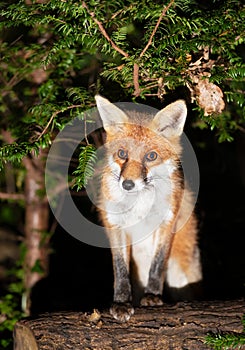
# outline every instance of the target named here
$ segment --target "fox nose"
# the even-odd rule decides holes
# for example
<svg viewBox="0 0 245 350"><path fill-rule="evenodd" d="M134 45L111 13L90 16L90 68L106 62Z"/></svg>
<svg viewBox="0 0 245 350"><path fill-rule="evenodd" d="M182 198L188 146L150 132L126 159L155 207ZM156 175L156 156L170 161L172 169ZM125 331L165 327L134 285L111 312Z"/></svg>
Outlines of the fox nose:
<svg viewBox="0 0 245 350"><path fill-rule="evenodd" d="M135 187L135 183L131 180L124 180L122 183L122 187L126 190L128 191L133 189Z"/></svg>

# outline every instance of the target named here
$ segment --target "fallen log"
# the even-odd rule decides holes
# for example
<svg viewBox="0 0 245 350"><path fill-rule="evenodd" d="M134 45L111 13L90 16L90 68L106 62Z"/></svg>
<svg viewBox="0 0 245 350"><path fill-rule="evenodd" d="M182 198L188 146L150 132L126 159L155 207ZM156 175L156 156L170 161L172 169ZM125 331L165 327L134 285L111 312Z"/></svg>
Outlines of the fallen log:
<svg viewBox="0 0 245 350"><path fill-rule="evenodd" d="M70 349L74 350L87 349L101 350L120 349L140 350L145 349L153 350L168 349L186 349L190 350L211 349L205 343L205 337L210 332L235 332L239 333L243 332L242 319L245 312L245 300L235 300L233 301L219 301L185 302L154 308L137 308L129 322L121 323L112 318L107 311L101 313L95 310L91 313L71 312L48 313L35 318L26 318L17 323L14 330L14 350L65 350Z"/></svg>

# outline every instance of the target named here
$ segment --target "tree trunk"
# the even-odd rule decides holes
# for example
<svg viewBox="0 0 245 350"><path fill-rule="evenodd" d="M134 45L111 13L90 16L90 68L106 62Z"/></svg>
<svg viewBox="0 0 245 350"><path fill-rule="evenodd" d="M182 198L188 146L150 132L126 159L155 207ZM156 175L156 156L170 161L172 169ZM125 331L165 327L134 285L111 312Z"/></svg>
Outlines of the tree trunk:
<svg viewBox="0 0 245 350"><path fill-rule="evenodd" d="M137 350L186 349L191 350L210 349L204 342L206 335L210 332L243 332L242 319L245 309L245 303L243 299L234 301L198 302L188 303L182 302L175 305L166 305L156 308L138 308L128 323L121 323L113 319L108 312L87 314L80 312L71 312L47 314L34 319L25 319L18 322L15 327L14 334L14 350L49 350L54 349L65 350L69 349L80 350L84 349L105 350L114 349L118 350L123 349Z"/></svg>
<svg viewBox="0 0 245 350"><path fill-rule="evenodd" d="M25 273L24 282L26 293L26 299L25 312L29 316L31 307L30 294L33 286L48 273L48 254L49 256L47 232L49 223L49 209L48 202L45 195L45 179L44 175L46 152L42 150L40 150L39 156L32 156L26 157L23 161L26 169L25 188L25 236L26 252L24 266Z"/></svg>

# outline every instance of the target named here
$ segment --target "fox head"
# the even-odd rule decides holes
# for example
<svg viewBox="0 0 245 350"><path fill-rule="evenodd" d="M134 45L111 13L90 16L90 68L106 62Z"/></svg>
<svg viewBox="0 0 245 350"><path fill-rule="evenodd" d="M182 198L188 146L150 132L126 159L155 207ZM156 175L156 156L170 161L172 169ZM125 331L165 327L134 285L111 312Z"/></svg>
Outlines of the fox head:
<svg viewBox="0 0 245 350"><path fill-rule="evenodd" d="M179 142L183 129L187 114L186 103L182 100L178 100L158 112L154 115L148 115L131 111L125 112L98 94L95 98L107 137L106 142L109 172L111 173L110 179L111 183L107 185L111 192L119 190L128 194L137 192L148 189L160 182L164 181L175 173L179 166L179 159L181 150Z"/></svg>

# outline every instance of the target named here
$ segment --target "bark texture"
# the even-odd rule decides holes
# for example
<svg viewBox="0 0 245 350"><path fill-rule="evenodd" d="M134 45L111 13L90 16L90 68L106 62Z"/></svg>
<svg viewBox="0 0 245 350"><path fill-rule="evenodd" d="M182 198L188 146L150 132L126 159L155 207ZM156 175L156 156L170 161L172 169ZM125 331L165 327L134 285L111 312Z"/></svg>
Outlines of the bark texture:
<svg viewBox="0 0 245 350"><path fill-rule="evenodd" d="M203 342L208 332L243 332L242 319L245 309L245 304L244 300L230 301L201 302L191 303L182 302L175 305L167 305L155 308L138 308L128 323L121 323L113 319L108 312L87 314L80 312L71 312L47 314L39 317L21 320L16 324L14 332L14 350L34 350L69 349L78 350L82 349L107 350L111 349L152 350L171 349L175 350L182 349L190 350L211 349Z"/></svg>

